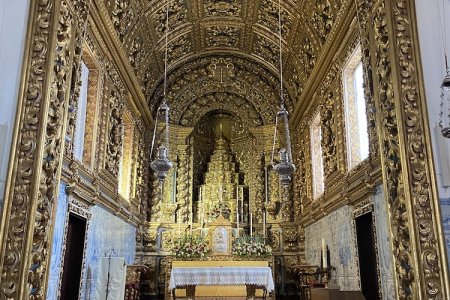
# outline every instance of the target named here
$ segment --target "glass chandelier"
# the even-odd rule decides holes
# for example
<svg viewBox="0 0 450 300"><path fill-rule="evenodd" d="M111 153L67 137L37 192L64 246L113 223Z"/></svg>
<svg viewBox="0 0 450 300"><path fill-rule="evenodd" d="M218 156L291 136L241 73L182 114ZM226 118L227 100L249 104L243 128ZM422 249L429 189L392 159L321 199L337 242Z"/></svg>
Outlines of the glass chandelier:
<svg viewBox="0 0 450 300"><path fill-rule="evenodd" d="M281 184L285 186L290 184L292 175L296 169L295 165L293 164L291 146L290 134L289 127L288 112L285 107L285 103L283 89L283 73L282 50L282 33L281 10L281 0L278 1L279 41L279 57L280 79L280 108L276 116L276 120L274 134L272 153L271 163L275 172L280 176L280 180ZM275 146L277 135L277 130L279 121L283 122L284 126L285 136L285 144L286 148L281 148L279 152L280 160L275 166L273 162L274 158Z"/></svg>
<svg viewBox="0 0 450 300"><path fill-rule="evenodd" d="M169 170L172 168L173 164L169 158L169 107L166 100L167 78L167 58L168 50L169 12L169 1L166 8L166 25L165 42L164 77L163 100L161 104L158 108L155 119L155 125L153 134L151 150L150 155L152 155L155 141L157 127L159 117L163 118L165 124L164 128L165 134L164 142L158 147L156 158L151 162L150 167L155 173L160 183L162 183L166 177Z"/></svg>

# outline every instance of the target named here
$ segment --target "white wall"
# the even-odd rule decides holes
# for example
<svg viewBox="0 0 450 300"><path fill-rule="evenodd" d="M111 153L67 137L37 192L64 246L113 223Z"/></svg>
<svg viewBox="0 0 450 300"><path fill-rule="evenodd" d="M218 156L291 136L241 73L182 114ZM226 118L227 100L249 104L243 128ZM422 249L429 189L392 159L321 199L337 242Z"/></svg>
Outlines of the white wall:
<svg viewBox="0 0 450 300"><path fill-rule="evenodd" d="M7 173L12 137L14 126L19 89L22 65L26 31L30 0L0 0L0 207L3 206L5 183Z"/></svg>
<svg viewBox="0 0 450 300"><path fill-rule="evenodd" d="M447 246L447 252L450 253L450 186L449 180L445 178L445 173L450 174L450 139L444 139L436 127L439 121L440 103L440 86L445 75L445 65L443 44L444 36L447 38L446 52L450 60L450 0L415 0L421 54L425 88L432 141L433 152L436 169L437 182L443 220L444 230ZM446 32L444 34L443 25L445 21ZM444 110L444 114L448 113Z"/></svg>
<svg viewBox="0 0 450 300"><path fill-rule="evenodd" d="M437 134L435 128L439 121L440 103L440 86L445 75L445 64L441 33L442 26L439 26L439 21L444 22L443 18L444 14L442 11L444 1L446 10L445 14L447 18L446 22L447 50L448 55L450 55L450 0L416 0L417 21L418 25L421 54L426 96L428 105L429 124L432 131L432 140L433 152L436 164L436 172L438 177L439 191L440 198L450 197L450 187L444 188L442 180L442 174L443 168L449 168L449 165L443 165L438 162L441 162L437 138L441 136Z"/></svg>

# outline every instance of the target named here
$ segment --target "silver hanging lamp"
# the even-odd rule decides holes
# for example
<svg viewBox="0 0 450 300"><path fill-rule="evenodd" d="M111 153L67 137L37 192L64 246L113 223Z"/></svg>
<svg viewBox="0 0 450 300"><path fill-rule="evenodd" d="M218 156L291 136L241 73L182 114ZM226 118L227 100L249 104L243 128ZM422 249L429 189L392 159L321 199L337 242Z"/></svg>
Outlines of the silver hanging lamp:
<svg viewBox="0 0 450 300"><path fill-rule="evenodd" d="M290 134L289 127L288 112L285 107L284 103L283 84L283 73L282 50L282 34L281 11L281 0L278 1L279 35L279 56L280 78L280 110L277 112L273 143L271 163L275 172L280 176L280 180L281 184L285 186L290 184L292 175L296 169L295 165L293 164L291 146ZM280 157L280 161L275 166L273 162L275 149L275 145L277 136L277 130L279 119L284 123L286 149L284 148L280 149L279 153Z"/></svg>
<svg viewBox="0 0 450 300"><path fill-rule="evenodd" d="M447 55L445 54L446 75L443 80L440 87L441 88L440 101L440 118L439 125L441 128L441 132L444 137L449 138L450 138L450 79L449 68L447 59ZM446 106L448 111L447 116L447 123L445 127L444 128L443 122L444 124L444 106ZM444 105L446 101L447 105Z"/></svg>
<svg viewBox="0 0 450 300"><path fill-rule="evenodd" d="M446 74L440 86L441 91L440 96L440 103L439 124L441 131L442 135L446 138L450 138L450 75L448 62L446 48L446 29L445 6L445 1L443 1L443 5L442 9L439 9L439 4L437 5L438 9L438 15L442 45L443 47L445 66L446 70ZM444 18L442 23L441 16L441 11L445 12L444 13ZM446 108L447 112L446 118L444 118L444 108Z"/></svg>
<svg viewBox="0 0 450 300"><path fill-rule="evenodd" d="M150 167L155 173L160 183L162 183L166 177L169 170L172 168L173 164L169 158L169 107L166 100L167 78L167 65L168 43L168 36L169 26L168 28L169 20L169 1L166 8L166 29L165 38L164 79L163 100L157 111L155 121L155 126L153 134L152 144L151 149L151 154L152 156L155 141L158 118L161 116L163 116L165 124L164 131L165 129L165 136L164 143L158 147L156 158L151 162Z"/></svg>

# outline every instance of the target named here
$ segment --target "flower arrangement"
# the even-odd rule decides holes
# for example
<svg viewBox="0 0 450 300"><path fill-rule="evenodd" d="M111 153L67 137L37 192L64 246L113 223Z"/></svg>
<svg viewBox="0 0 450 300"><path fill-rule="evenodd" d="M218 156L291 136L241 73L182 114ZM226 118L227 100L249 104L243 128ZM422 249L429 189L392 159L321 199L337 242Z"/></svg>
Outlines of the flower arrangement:
<svg viewBox="0 0 450 300"><path fill-rule="evenodd" d="M176 258L185 259L190 259L194 258L199 259L206 258L210 251L207 241L203 237L199 236L186 235L182 237L175 241L172 249L173 253Z"/></svg>
<svg viewBox="0 0 450 300"><path fill-rule="evenodd" d="M272 255L272 248L268 245L266 245L262 237L258 236L251 237L247 235L243 235L235 239L233 243L232 250L233 255L243 257L268 257Z"/></svg>

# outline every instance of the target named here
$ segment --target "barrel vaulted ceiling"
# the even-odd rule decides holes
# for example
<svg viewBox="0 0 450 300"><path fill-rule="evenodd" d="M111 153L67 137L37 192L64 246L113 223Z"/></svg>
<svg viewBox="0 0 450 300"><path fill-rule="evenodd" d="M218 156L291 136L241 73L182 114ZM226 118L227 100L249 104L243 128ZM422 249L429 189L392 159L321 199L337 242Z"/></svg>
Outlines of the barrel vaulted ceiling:
<svg viewBox="0 0 450 300"><path fill-rule="evenodd" d="M272 123L279 105L278 26L278 0L169 0L168 71L168 97L171 107L171 121L182 125L191 126L204 114L210 110L221 109L247 110L245 118L250 124L257 125ZM155 110L162 98L162 82L164 71L165 22L167 1L159 0L101 0L109 15L118 37L146 97L151 111ZM284 56L286 104L289 110L293 109L307 79L313 70L322 48L338 17L345 0L282 0L281 5L283 56Z"/></svg>

